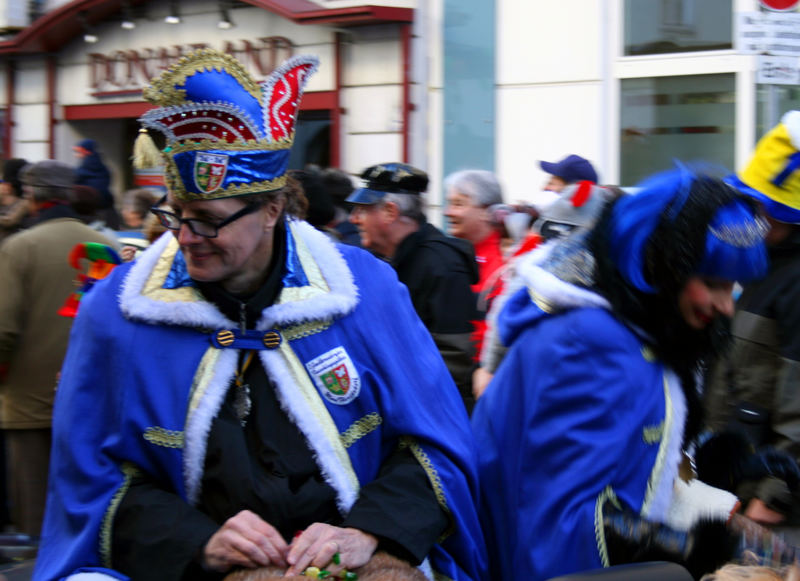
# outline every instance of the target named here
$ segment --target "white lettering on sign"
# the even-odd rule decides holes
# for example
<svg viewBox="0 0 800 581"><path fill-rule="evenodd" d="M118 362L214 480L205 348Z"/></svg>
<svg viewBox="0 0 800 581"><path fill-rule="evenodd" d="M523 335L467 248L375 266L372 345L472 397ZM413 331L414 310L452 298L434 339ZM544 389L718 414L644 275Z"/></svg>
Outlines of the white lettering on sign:
<svg viewBox="0 0 800 581"><path fill-rule="evenodd" d="M148 48L137 50L120 50L109 54L89 53L90 81L90 90L94 93L128 91L138 90L150 83L152 79L171 66L183 56L195 50L209 47L205 42L168 47ZM291 41L283 37L265 37L253 41L225 42L221 50L237 58L257 78L263 78L270 74L279 64L293 55L293 46Z"/></svg>

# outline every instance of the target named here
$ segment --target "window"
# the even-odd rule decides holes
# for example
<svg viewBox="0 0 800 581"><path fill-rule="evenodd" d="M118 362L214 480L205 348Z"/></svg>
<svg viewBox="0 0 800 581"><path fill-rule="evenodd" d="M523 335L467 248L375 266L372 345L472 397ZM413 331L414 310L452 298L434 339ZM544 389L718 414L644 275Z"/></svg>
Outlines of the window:
<svg viewBox="0 0 800 581"><path fill-rule="evenodd" d="M289 169L302 169L308 164L317 165L324 168L331 166L330 151L331 129L330 113L326 110L300 111L295 131L295 140L290 154L289 163Z"/></svg>
<svg viewBox="0 0 800 581"><path fill-rule="evenodd" d="M731 171L734 163L735 99L735 74L713 74L687 76L626 79L621 81L620 123L620 185L631 186L650 174L674 167L674 159L686 162L705 162L718 166L721 171Z"/></svg>
<svg viewBox="0 0 800 581"><path fill-rule="evenodd" d="M733 49L733 11L732 0L625 0L625 41L624 54L628 56L639 55L729 49Z"/></svg>

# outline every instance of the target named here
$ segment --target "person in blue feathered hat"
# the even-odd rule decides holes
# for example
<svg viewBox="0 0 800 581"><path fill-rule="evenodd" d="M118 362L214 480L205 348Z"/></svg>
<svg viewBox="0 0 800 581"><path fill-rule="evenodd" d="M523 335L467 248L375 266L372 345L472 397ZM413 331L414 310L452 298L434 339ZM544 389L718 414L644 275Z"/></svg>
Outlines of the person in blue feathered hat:
<svg viewBox="0 0 800 581"><path fill-rule="evenodd" d="M719 180L682 167L650 178L636 194L608 201L595 226L544 248L550 253L519 268L526 286L510 298L496 321L501 339L510 349L476 407L471 420L478 445L481 503L480 512L490 554L490 569L498 579L512 579L524 570L527 579L542 580L578 571L640 560L675 560L690 568L696 579L732 557L729 541L737 542L725 524L738 502L733 494L703 484L680 470L684 451L690 451L701 429L698 371L725 343L720 324L733 313L733 281L748 281L764 275L767 265L764 237L767 227L754 202Z"/></svg>
<svg viewBox="0 0 800 581"><path fill-rule="evenodd" d="M147 127L165 133L166 198L152 209L168 231L133 262L121 265L84 296L56 395L51 474L45 524L33 579L218 579L254 568L258 579L296 578L385 579L389 569L397 579L449 578L457 581L483 578L486 558L476 512L477 487L473 441L460 396L431 338L390 266L358 248L337 244L302 219L304 201L287 171L302 90L318 65L315 57L297 56L282 64L260 85L233 57L209 49L187 55L153 82L144 95L157 106L141 119Z"/></svg>

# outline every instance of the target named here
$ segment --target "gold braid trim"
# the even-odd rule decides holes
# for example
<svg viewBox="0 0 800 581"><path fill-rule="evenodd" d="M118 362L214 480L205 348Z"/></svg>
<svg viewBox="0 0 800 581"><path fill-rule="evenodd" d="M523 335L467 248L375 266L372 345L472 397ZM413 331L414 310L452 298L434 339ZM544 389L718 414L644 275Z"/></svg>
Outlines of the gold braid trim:
<svg viewBox="0 0 800 581"><path fill-rule="evenodd" d="M181 431L170 430L160 427L148 427L143 434L145 440L155 445L170 448L175 448L179 449L183 448L184 440L184 433Z"/></svg>
<svg viewBox="0 0 800 581"><path fill-rule="evenodd" d="M332 325L331 321L311 321L282 329L282 335L287 341L291 341L313 335L327 330Z"/></svg>
<svg viewBox="0 0 800 581"><path fill-rule="evenodd" d="M239 184L230 184L227 188L216 190L210 194L188 192L184 186L173 160L170 158L169 162L166 167L165 178L168 188L177 198L183 201L202 200L210 200L273 191L283 187L288 179L285 174L269 180Z"/></svg>
<svg viewBox="0 0 800 581"><path fill-rule="evenodd" d="M139 469L133 464L129 462L123 462L120 469L124 477L123 482L113 496L101 523L99 544L101 561L103 567L112 568L111 541L113 521L117 510L128 489L133 478L140 473Z"/></svg>
<svg viewBox="0 0 800 581"><path fill-rule="evenodd" d="M383 422L382 418L379 414L372 412L357 420L350 425L345 431L340 434L341 441L345 448L348 448L360 439L375 430Z"/></svg>
<svg viewBox="0 0 800 581"><path fill-rule="evenodd" d="M206 352L203 356L194 375L190 392L189 406L185 423L188 424L192 415L196 410L206 393L213 378L217 363L223 351L210 345Z"/></svg>
<svg viewBox="0 0 800 581"><path fill-rule="evenodd" d="M294 133L287 139L281 139L277 141L254 140L229 142L222 140L214 140L207 138L198 141L192 140L173 142L170 144L170 148L166 155L170 157L180 153L195 151L207 151L211 150L232 151L279 151L290 149L293 143L294 137Z"/></svg>
<svg viewBox="0 0 800 581"><path fill-rule="evenodd" d="M659 480L663 477L668 453L669 436L674 421L675 421L671 397L668 380L666 374L662 372L663 382L663 387L665 406L665 416L662 422L662 437L654 466L648 482L644 501L642 505L641 514L645 516L648 515L657 490Z"/></svg>
<svg viewBox="0 0 800 581"><path fill-rule="evenodd" d="M415 440L415 439L409 436L405 436L401 438L399 446L400 450L408 447L427 475L439 504L447 516L450 523L448 527L436 542L440 544L455 531L455 524L452 517L452 513L447 504L446 496L439 475L427 454Z"/></svg>
<svg viewBox="0 0 800 581"><path fill-rule="evenodd" d="M214 69L221 72L225 71L235 78L245 90L253 96L263 106L261 88L239 61L231 56L212 49L201 49L179 59L173 66L151 81L150 86L143 90L144 99L154 104L162 106L178 105L186 102L186 95L184 90L175 88L175 86L184 86L187 78L200 71Z"/></svg>
<svg viewBox="0 0 800 581"><path fill-rule="evenodd" d="M664 429L665 425L663 421L659 424L654 426L646 426L643 430L643 441L649 445L657 443L661 441L664 435Z"/></svg>
<svg viewBox="0 0 800 581"><path fill-rule="evenodd" d="M606 502L611 502L616 508L621 508L616 495L610 485L601 492L596 501L595 512L595 532L597 547L601 562L604 567L609 567L610 563L603 522L603 507Z"/></svg>

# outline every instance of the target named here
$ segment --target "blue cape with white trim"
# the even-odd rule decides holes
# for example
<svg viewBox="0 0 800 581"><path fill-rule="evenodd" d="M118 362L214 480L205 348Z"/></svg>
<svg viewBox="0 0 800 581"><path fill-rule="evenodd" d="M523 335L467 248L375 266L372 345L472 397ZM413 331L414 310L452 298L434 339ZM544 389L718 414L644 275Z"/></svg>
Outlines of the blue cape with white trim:
<svg viewBox="0 0 800 581"><path fill-rule="evenodd" d="M655 359L640 337L613 315L605 299L585 289L568 284L535 265L528 273L523 265L521 274L528 285L510 298L497 320L500 334L509 351L473 412L472 423L477 443L481 491L480 516L486 540L493 579L514 579L523 570L525 578L535 581L609 565L601 518L604 502L623 503L649 520L664 522L672 500L673 483L677 475L685 416L685 401L676 376Z"/></svg>
<svg viewBox="0 0 800 581"><path fill-rule="evenodd" d="M439 501L451 519L452 527L428 557L434 572L455 580L481 579L485 569L485 554L475 506L478 492L474 463L475 449L463 403L431 338L415 314L407 293L390 267L358 248L337 246L304 222L287 222L287 263L281 293L275 304L263 311L258 330L278 329L281 339L277 347L258 352L263 366L274 383L283 407L307 438L325 480L336 490L339 509L346 513L357 498L360 485L376 477L382 460L398 445L408 446L427 473ZM208 432L235 372L238 349L218 349L210 339L218 331L237 327L212 305L204 300L185 275L176 241L167 233L134 263L119 267L88 294L76 319L55 402L50 483L44 528L34 578L42 581L62 578L81 567L111 566L110 545L114 511L134 470L143 470L191 504L198 497ZM333 371L341 379L330 384Z"/></svg>

